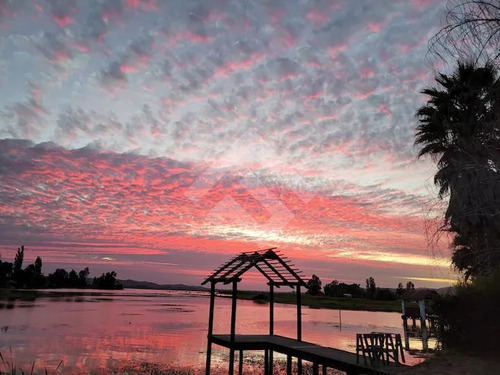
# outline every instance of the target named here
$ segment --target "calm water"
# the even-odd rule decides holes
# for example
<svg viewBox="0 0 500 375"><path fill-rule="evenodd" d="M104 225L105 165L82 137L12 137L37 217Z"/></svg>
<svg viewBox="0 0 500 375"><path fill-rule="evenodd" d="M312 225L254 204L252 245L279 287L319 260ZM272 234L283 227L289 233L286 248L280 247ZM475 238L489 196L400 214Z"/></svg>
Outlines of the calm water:
<svg viewBox="0 0 500 375"><path fill-rule="evenodd" d="M17 301L11 306L0 309L0 352L8 359L27 370L31 370L31 364L35 359L35 368L54 370L61 360L63 364L57 373L87 373L102 368L116 368L124 363L155 363L202 369L205 362L206 340L208 316L208 294L199 292L155 291L133 290L87 293L83 295L66 297L54 296L39 298L33 301ZM399 313L351 311L342 311L342 326L340 327L338 310L303 308L303 340L355 352L355 333L378 331L402 333L402 322ZM251 301L238 301L237 320L237 333L268 333L268 304L258 304ZM276 304L275 309L275 334L294 337L296 332L296 306ZM230 321L230 299L216 298L214 333L228 333ZM227 357L227 350L213 346L213 361L215 365L224 363ZM406 362L415 363L420 359L410 357Z"/></svg>

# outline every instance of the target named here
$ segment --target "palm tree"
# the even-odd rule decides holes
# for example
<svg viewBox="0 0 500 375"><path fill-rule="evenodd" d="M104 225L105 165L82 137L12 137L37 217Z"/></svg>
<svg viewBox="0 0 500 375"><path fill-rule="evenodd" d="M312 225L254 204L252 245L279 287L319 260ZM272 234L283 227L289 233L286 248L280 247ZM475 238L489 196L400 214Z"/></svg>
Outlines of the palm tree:
<svg viewBox="0 0 500 375"><path fill-rule="evenodd" d="M423 89L422 93L430 96L427 104L421 107L416 113L419 123L416 130L416 144L422 147L418 156L430 155L436 162L438 169L433 181L439 188L439 199L449 198L442 229L455 233L453 263L458 270L463 272L466 278L489 273L500 264L500 173L500 120L500 83L493 65L478 67L470 63L459 63L453 75L440 74L436 79L440 87Z"/></svg>

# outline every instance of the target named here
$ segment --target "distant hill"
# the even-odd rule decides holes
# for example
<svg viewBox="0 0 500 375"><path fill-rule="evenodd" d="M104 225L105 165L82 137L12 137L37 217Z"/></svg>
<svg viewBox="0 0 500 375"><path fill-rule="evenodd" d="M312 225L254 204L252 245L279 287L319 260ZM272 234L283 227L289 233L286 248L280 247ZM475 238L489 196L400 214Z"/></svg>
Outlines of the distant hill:
<svg viewBox="0 0 500 375"><path fill-rule="evenodd" d="M139 281L129 279L125 280L118 280L123 286L123 288L136 289L145 289L168 290L175 290L196 291L209 291L209 289L201 286L193 286L181 284L158 284L153 282L145 281Z"/></svg>

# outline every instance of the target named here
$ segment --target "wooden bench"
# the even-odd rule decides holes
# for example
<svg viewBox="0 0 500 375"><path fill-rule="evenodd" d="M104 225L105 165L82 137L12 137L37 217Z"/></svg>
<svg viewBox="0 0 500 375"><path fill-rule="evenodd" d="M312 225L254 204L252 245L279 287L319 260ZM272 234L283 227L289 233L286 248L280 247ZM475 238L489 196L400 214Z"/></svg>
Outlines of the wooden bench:
<svg viewBox="0 0 500 375"><path fill-rule="evenodd" d="M371 365L375 366L380 363L385 365L391 362L398 364L400 363L400 358L403 363L405 362L404 353L400 334L376 332L370 332L372 333L356 334L356 360L358 364L360 353L363 357L365 365L368 359Z"/></svg>

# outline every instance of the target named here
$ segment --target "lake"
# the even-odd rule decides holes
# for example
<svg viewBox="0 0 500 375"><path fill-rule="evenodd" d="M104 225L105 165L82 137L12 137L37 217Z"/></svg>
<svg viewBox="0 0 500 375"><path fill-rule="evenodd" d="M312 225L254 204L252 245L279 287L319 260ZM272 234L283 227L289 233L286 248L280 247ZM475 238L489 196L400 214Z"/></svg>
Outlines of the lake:
<svg viewBox="0 0 500 375"><path fill-rule="evenodd" d="M29 373L34 362L40 374L45 367L51 374L62 363L56 374L86 374L98 372L102 369L138 368L148 368L149 364L157 364L162 368L187 368L199 373L204 369L208 318L209 293L199 292L142 290L128 289L120 291L79 291L71 290L43 291L43 296L29 301L17 300L11 304L2 303L0 311L0 350L5 360L14 363ZM339 312L335 310L303 308L303 340L355 352L355 334L374 331L390 332L403 334L401 313L353 311L341 311L342 326L339 321ZM238 300L237 317L237 333L248 334L268 334L268 303L260 304L250 301ZM296 336L296 307L292 305L275 304L275 334L292 337ZM227 298L216 298L215 311L214 333L229 333L230 325L231 300ZM227 350L214 345L212 359L213 367L226 368ZM418 363L422 359L406 354L408 364ZM262 353L253 353L252 360L259 360Z"/></svg>

